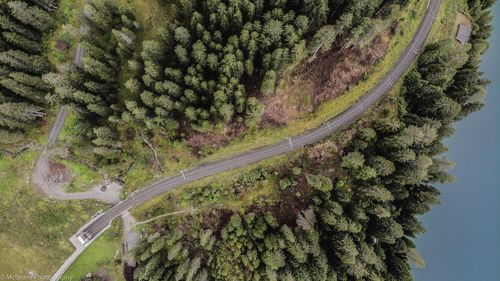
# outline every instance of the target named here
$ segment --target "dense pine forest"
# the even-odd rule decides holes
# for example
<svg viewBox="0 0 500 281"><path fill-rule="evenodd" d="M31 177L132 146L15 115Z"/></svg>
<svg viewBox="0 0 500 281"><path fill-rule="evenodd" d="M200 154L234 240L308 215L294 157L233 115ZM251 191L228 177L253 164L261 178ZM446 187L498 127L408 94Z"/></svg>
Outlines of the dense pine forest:
<svg viewBox="0 0 500 281"><path fill-rule="evenodd" d="M53 1L34 1L0 1L0 143L14 143L22 140L26 132L35 126L46 113L47 104L45 97L51 88L40 78L44 74L49 72L52 68L44 54L46 50L42 39L56 26L52 9Z"/></svg>
<svg viewBox="0 0 500 281"><path fill-rule="evenodd" d="M110 121L116 118L122 110L118 94L120 73L123 59L131 54L134 48L136 38L134 33L139 26L131 12L118 9L108 1L88 1L84 6L85 21L82 25L83 32L80 45L83 50L83 56L81 66L74 63L66 64L62 73L51 73L44 76L44 80L54 88L54 94L49 98L78 114L79 118L78 128L72 128L82 136L82 146L87 141L91 141L93 145L93 152L103 158L110 160L117 160L121 148L118 134L115 127L110 126Z"/></svg>
<svg viewBox="0 0 500 281"><path fill-rule="evenodd" d="M84 26L86 30L81 39L84 54L82 67L71 63L64 66L62 72L45 75L43 80L54 88L54 94L48 95L48 100L59 103L78 115L81 121L73 132L81 137L76 146L83 147L90 142L92 151L105 163L116 162L125 149L129 156L133 152L122 147L122 141L141 136L147 142L147 133L160 134L171 139L182 139L188 131L223 131L231 123L250 129L257 127L263 112L263 106L259 99L273 94L277 81L285 70L324 51L329 50L336 39L346 37L346 47L364 47L387 25L383 18L389 15L393 4L404 4L405 1L335 1L315 0L293 1L182 1L177 6L174 20L160 25L153 39L138 42L136 35L141 29L132 12L117 8L110 1L90 0L84 6Z"/></svg>
<svg viewBox="0 0 500 281"><path fill-rule="evenodd" d="M66 140L48 158L79 162L84 172L91 168L107 185L109 170L119 183L138 161L147 162L132 174L140 184L160 175L144 171L158 167L164 177L197 163L205 154L196 154L185 142L190 133L225 132L233 127L252 133L258 130L264 110L263 99L274 94L281 79L299 66L309 64L335 47L339 54L348 49L363 51L385 30L396 38L402 20L390 18L410 2L405 0L172 0L172 18L155 25L155 30L146 34L138 12L110 0L84 0L74 33L78 46L68 46L67 56L76 51L76 59L53 66L49 41L61 24L56 16L59 0L0 0L0 145L17 144L33 137L33 130L41 126L51 110L62 106L71 112L71 125L66 124ZM423 262L413 240L426 231L418 218L439 202L439 192L435 185L455 180L448 171L454 164L441 155L448 150L442 141L454 134L454 123L482 108L487 82L478 69L491 32L493 0L466 0L473 31L469 44L461 45L449 39L429 43L402 82L401 91L388 97L356 124L319 143L294 152L271 167L264 165L233 177L227 185L208 184L197 188L179 189L167 195L161 203L172 208L188 205L199 206L191 213L156 221L144 227L144 235L133 253L136 263L131 276L136 281L172 280L247 280L324 281L373 280L412 281L411 266L423 266ZM268 189L250 200L229 204L242 198L247 190L258 189L264 186ZM125 181L122 199L138 187ZM155 159L147 159L136 152L147 146ZM68 221L65 213L51 226L55 229ZM186 151L157 159L180 146ZM50 221L49 215L36 213L37 219ZM160 166L168 156L170 161L166 171ZM24 196L39 199L33 192L12 196ZM159 157L153 139L163 147ZM50 164L64 171L65 166L54 161ZM42 154L38 148L30 157L34 159ZM47 206L47 214L60 216ZM33 173L26 167L28 182ZM152 214L159 210L152 208L145 213Z"/></svg>
<svg viewBox="0 0 500 281"><path fill-rule="evenodd" d="M470 0L469 5L475 26L470 48L456 48L447 40L428 45L412 71L406 76L401 96L396 102L398 111L382 110L376 120L362 126L343 147L336 147L327 141L321 145L324 153L304 153L296 161L269 171L258 171L255 177L248 175L237 181L223 192L212 186L186 194L185 199L209 204L228 197L238 197L245 189L271 177L277 178L280 199L269 202L265 199L243 212L220 208L210 208L205 212L179 219L171 219L168 223L154 226L150 235L143 240L137 254L138 266L134 275L134 280L399 280L412 280L411 263L420 266L424 263L415 247L412 239L426 231L417 218L439 202L439 192L433 184L452 181L453 177L446 172L453 164L440 156L446 149L442 140L453 134L453 124L483 106L484 87L488 82L483 79L478 69L481 56L488 46L487 40L491 32L491 7L494 1L482 1Z"/></svg>
<svg viewBox="0 0 500 281"><path fill-rule="evenodd" d="M225 128L232 119L250 128L256 127L262 114L262 107L255 95L249 96L249 87L258 87L258 95L272 95L281 71L322 50L329 50L336 38L351 31L350 45L363 45L375 36L381 23L370 18L388 1L336 1L314 0L292 1L219 1L201 1L181 0L176 22L163 26L158 39L145 41L139 57L132 62L138 74L127 82L127 88L136 99L125 102L127 110L122 116L124 122L175 133L176 129L190 127L202 131Z"/></svg>

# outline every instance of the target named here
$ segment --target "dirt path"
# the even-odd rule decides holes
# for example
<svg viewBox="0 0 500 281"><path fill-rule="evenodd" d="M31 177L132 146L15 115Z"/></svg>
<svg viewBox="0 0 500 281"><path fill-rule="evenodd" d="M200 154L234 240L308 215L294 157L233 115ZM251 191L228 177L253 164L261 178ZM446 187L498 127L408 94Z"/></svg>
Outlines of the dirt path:
<svg viewBox="0 0 500 281"><path fill-rule="evenodd" d="M121 216L124 224L123 234L124 252L124 260L130 267L135 267L135 259L133 253L134 249L138 244L140 239L138 231L136 227L140 225L147 224L152 221L165 217L172 216L185 213L190 213L192 214L196 211L193 207L188 209L179 211L165 214L154 217L144 221L137 221L128 211L124 212Z"/></svg>
<svg viewBox="0 0 500 281"><path fill-rule="evenodd" d="M63 165L52 161L50 157L50 151L47 147L42 153L37 162L34 168L32 181L39 191L43 194L52 199L63 200L77 200L92 199L101 201L106 203L115 204L120 201L121 186L117 183L110 183L105 185L105 190L101 189L103 185L99 185L86 192L70 193L66 193L65 189L71 181L73 176L69 170ZM54 146L64 126L68 113L64 108L61 108L56 118L49 136L48 147ZM82 67L82 59L84 54L84 50L80 43L78 44L75 57L75 64ZM81 26L80 31L83 35L86 31L85 26Z"/></svg>
<svg viewBox="0 0 500 281"><path fill-rule="evenodd" d="M121 201L120 197L122 186L116 182L106 183L103 190L103 184L97 186L86 192L67 193L65 189L71 182L73 178L72 173L64 165L57 163L51 159L50 147L55 145L64 126L68 113L66 109L62 107L58 113L52 128L49 134L48 143L34 166L32 177L32 182L40 192L42 194L49 198L57 200L84 200L89 199L96 200L114 205ZM60 279L64 273L85 249L74 234L70 239L71 243L76 247L76 251L70 256L50 279L52 281L56 281ZM132 230L136 223L134 218L127 212L128 216L124 214L123 218L125 227L124 230L124 242L128 248L132 248L136 246L139 240L138 235ZM84 53L83 47L78 43L75 56L75 64L81 67ZM81 25L79 29L81 34L86 34L88 30L87 26ZM131 254L132 259L131 262L135 262Z"/></svg>
<svg viewBox="0 0 500 281"><path fill-rule="evenodd" d="M121 215L124 225L123 233L124 253L124 260L129 266L134 267L135 265L135 259L133 253L133 251L139 242L139 236L138 232L134 228L138 223L134 217L127 211Z"/></svg>
<svg viewBox="0 0 500 281"><path fill-rule="evenodd" d="M121 186L114 182L107 184L105 190L101 189L102 185L96 186L90 190L85 192L68 193L64 190L69 184L73 177L70 171L65 166L50 159L51 158L45 150L39 158L34 168L32 179L33 184L35 185L40 192L49 198L59 200L77 200L92 199L97 200L114 205L120 201Z"/></svg>

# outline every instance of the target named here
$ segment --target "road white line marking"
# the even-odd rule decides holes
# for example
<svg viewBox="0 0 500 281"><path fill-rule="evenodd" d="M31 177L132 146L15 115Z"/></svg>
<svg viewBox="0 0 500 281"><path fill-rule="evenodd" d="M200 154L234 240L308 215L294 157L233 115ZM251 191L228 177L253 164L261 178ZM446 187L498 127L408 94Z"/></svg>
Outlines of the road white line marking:
<svg viewBox="0 0 500 281"><path fill-rule="evenodd" d="M186 180L186 177L183 170L182 172L181 170L181 174L184 180Z"/></svg>

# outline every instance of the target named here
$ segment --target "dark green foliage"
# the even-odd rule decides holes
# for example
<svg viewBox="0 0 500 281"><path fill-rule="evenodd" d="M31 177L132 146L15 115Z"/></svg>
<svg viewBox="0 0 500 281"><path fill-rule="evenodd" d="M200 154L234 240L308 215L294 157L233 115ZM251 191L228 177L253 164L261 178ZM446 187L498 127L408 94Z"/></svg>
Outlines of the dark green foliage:
<svg viewBox="0 0 500 281"><path fill-rule="evenodd" d="M7 4L8 7L12 16L19 21L24 24L28 25L41 32L47 31L54 27L55 23L54 17L42 9L37 6L26 3L26 1L9 1Z"/></svg>
<svg viewBox="0 0 500 281"><path fill-rule="evenodd" d="M182 234L174 229L167 230L165 234L155 235L143 242L138 254L139 262L135 280L190 280L193 275L198 280L412 280L410 263L424 264L411 239L426 231L417 218L439 202L439 192L432 184L452 180L447 170L452 164L439 156L446 149L442 142L452 131L453 123L481 105L467 106L477 92L465 89L467 84L482 93L484 85L477 67L480 60L477 56L485 50L481 40L474 38L471 49L466 52L446 41L429 45L418 61L416 68L406 76L402 96L403 101L393 117L386 116L374 122L372 128L360 129L335 162L340 166L337 171L331 172L331 162L312 164L299 156L301 168L284 167L278 176L276 190L280 190L282 200L269 205L261 203L240 214L221 210L218 224L194 225L203 224L201 218L190 217L181 225L190 232ZM288 204L294 205L292 220L283 214ZM202 216L211 218L216 211L212 210ZM308 201L298 195L300 191L310 197ZM470 74L471 80L463 81L465 72ZM174 234L175 242L167 243ZM200 232L206 237L202 244ZM168 261L161 265L159 261Z"/></svg>
<svg viewBox="0 0 500 281"><path fill-rule="evenodd" d="M128 55L134 47L135 41L135 36L132 30L134 18L129 12L119 10L108 1L104 0L91 0L85 4L84 12L86 20L90 28L80 44L83 50L82 66L71 63L66 65L63 73L50 73L43 77L54 89L54 95L48 98L65 106L80 115L80 119L88 123L84 131L78 132L85 138L90 139L94 153L102 158L113 161L117 161L121 148L119 141L119 136L115 129L117 117L122 110L122 106L118 100L119 78L122 63L120 59Z"/></svg>
<svg viewBox="0 0 500 281"><path fill-rule="evenodd" d="M6 41L15 46L18 47L27 52L34 53L41 53L42 51L42 47L39 42L30 39L20 34L13 32L3 32L2 35Z"/></svg>
<svg viewBox="0 0 500 281"><path fill-rule="evenodd" d="M307 178L307 182L315 189L326 193L330 192L333 188L333 184L330 178L320 175L309 175L305 178Z"/></svg>
<svg viewBox="0 0 500 281"><path fill-rule="evenodd" d="M341 35L364 17L371 17L383 1L353 1L357 4L341 4L334 1L314 0L251 1L247 0L214 0L208 1L186 0L181 1L176 23L167 25L159 32L158 39L144 42L140 57L134 60L138 70L135 78L128 82L128 88L136 99L125 103L127 110L122 116L124 122L153 129L161 128L171 133L179 128L179 122L189 124L192 128L203 131L215 128L223 129L230 121L238 121L251 128L259 123L263 108L254 97L249 97L247 91L250 86L265 95L273 94L279 76L287 67L320 50L330 49L336 37ZM318 28L317 34L308 48L307 41ZM365 26L379 26L371 22ZM364 36L365 41L370 41L369 36Z"/></svg>
<svg viewBox="0 0 500 281"><path fill-rule="evenodd" d="M92 142L95 146L93 150L96 154L110 160L115 160L118 158L121 147L121 145L118 139L118 134L109 127L100 127L93 130L95 137Z"/></svg>
<svg viewBox="0 0 500 281"><path fill-rule="evenodd" d="M198 205L205 204L210 204L225 200L238 199L240 196L245 194L251 188L268 181L271 176L267 170L257 169L249 172L234 182L229 186L225 186L215 183L200 187L187 190L183 192L181 197L183 201Z"/></svg>
<svg viewBox="0 0 500 281"><path fill-rule="evenodd" d="M9 144L18 142L22 140L24 136L22 135L24 134L18 131L15 131L3 129L0 129L0 144Z"/></svg>
<svg viewBox="0 0 500 281"><path fill-rule="evenodd" d="M297 226L293 227L279 225L271 213L250 213L243 215L236 214L232 215L227 224L220 232L220 238L216 237L212 230L196 227L200 230L191 229L191 234L183 233L178 229L170 230L168 235L153 237L141 245L138 254L140 266L134 275L134 280L282 280L286 276L294 277L298 280L328 280L329 268L326 257L321 250L319 236L315 229L315 218L312 210L306 210L297 220ZM164 268L158 264L159 260L164 261Z"/></svg>
<svg viewBox="0 0 500 281"><path fill-rule="evenodd" d="M45 96L49 90L48 86L42 81L41 76L51 70L51 66L43 54L42 32L48 32L55 24L53 15L31 1L1 1L0 6L0 130L4 138L13 138L2 140L6 143L16 142L20 140L18 136L38 123L39 119L45 115Z"/></svg>

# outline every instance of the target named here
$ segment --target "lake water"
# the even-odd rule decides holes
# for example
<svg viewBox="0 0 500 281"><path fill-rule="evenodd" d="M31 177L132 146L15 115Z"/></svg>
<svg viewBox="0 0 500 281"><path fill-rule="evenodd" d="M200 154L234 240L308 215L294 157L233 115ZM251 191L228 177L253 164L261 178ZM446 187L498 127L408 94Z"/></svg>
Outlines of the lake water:
<svg viewBox="0 0 500 281"><path fill-rule="evenodd" d="M446 141L449 151L446 156L458 164L452 172L457 178L456 183L440 186L442 204L434 208L422 218L427 232L416 240L417 247L427 263L426 269L413 269L416 281L500 281L500 275L500 4L498 0L494 8L495 19L494 24L495 29L490 42L490 47L483 59L482 70L487 78L492 81L488 89L485 108L481 111L473 114L456 126L456 134Z"/></svg>

